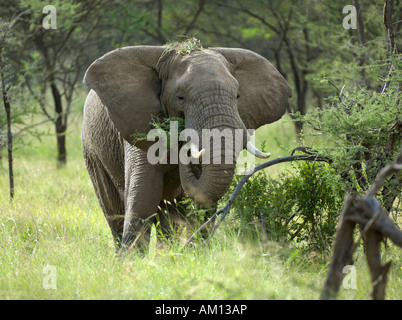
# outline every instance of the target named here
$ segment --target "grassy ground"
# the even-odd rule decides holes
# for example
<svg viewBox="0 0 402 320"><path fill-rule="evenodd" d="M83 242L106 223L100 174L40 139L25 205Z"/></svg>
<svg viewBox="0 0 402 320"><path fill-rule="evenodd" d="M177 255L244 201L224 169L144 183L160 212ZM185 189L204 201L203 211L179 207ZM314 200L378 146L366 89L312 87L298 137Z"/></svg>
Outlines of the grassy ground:
<svg viewBox="0 0 402 320"><path fill-rule="evenodd" d="M122 259L116 255L108 227L96 199L82 158L78 124L68 133L68 164L66 168L57 169L55 158L55 137L43 137L41 144L37 140L17 152L15 160L15 198L12 204L8 198L8 175L4 168L0 172L0 299L317 299L325 279L328 257L323 257L315 253L304 253L289 245L245 239L234 233L228 223L220 227L209 246L181 251L178 240L171 245L159 244L154 253L142 257L132 254ZM368 299L370 287L369 276L364 257L361 252L356 263L357 277L357 289L342 290L339 299ZM387 299L402 299L402 266L399 249L391 247L387 252L387 259L395 260L390 273L387 294ZM272 129L264 129L263 134L276 133L277 141L270 142L267 149L275 157L285 155L293 141L284 134L290 125L281 123Z"/></svg>

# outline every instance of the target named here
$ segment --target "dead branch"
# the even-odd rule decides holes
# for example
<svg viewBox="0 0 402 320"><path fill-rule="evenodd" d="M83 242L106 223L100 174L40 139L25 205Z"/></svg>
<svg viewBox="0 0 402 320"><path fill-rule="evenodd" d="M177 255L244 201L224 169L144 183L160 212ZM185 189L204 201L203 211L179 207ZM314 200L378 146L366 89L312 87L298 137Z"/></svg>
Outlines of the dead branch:
<svg viewBox="0 0 402 320"><path fill-rule="evenodd" d="M372 288L371 295L373 299L384 299L388 272L392 263L388 261L385 265L381 265L380 244L384 237L388 238L396 245L402 248L402 231L399 230L389 217L387 213L381 206L380 202L374 198L377 193L382 187L387 178L393 173L402 170L402 151L393 163L381 170L371 187L364 196L355 198L349 197L345 200L344 207L336 233L333 252L327 276L320 299L335 299L339 290L343 277L343 268L347 265L353 264L353 254L361 238L365 235L366 243L366 256L371 276ZM356 224L360 225L362 232L357 242L353 243L353 232Z"/></svg>
<svg viewBox="0 0 402 320"><path fill-rule="evenodd" d="M191 243L197 234L203 230L209 225L215 222L216 218L220 215L222 215L218 222L213 227L209 236L205 241L205 243L208 243L221 223L229 213L232 204L239 193L241 189L253 174L261 170L280 163L295 161L321 161L330 162L329 158L314 153L310 150L308 155L293 155L293 151L291 156L282 157L266 162L255 167L251 170L240 180L225 206L217 211L212 217L208 220L188 239L184 245L184 247ZM305 151L305 150L298 148L299 151Z"/></svg>

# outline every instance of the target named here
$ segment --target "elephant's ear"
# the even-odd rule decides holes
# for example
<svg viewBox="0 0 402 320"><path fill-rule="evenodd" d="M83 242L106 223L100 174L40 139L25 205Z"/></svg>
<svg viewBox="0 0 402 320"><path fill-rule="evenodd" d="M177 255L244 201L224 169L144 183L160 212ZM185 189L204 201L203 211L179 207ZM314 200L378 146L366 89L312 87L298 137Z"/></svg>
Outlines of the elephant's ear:
<svg viewBox="0 0 402 320"><path fill-rule="evenodd" d="M160 82L155 67L164 51L164 47L156 46L132 46L114 50L106 54L92 63L86 72L83 82L97 93L103 103L107 108L110 116L115 126L125 140L134 144L133 134L146 134L151 128L150 122L152 116L159 116L163 114L159 98L160 92Z"/></svg>
<svg viewBox="0 0 402 320"><path fill-rule="evenodd" d="M249 50L236 48L209 48L222 54L233 67L232 73L239 83L239 94L238 105L239 113L243 121L247 128L256 129L261 126L275 121L281 118L286 111L288 104L288 100L291 96L292 92L287 82L279 72L268 60L256 53Z"/></svg>

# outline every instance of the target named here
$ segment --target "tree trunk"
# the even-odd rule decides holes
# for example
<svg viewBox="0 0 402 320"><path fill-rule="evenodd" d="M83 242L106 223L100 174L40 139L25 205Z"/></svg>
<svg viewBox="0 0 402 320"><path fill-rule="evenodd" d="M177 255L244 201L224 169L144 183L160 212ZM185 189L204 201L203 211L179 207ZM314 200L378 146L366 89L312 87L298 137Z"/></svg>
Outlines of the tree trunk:
<svg viewBox="0 0 402 320"><path fill-rule="evenodd" d="M357 13L357 24L359 39L359 41L362 46L366 44L366 39L364 27L364 24L361 13L361 8L358 0L354 0L354 5L356 9Z"/></svg>
<svg viewBox="0 0 402 320"><path fill-rule="evenodd" d="M289 42L286 38L285 43L287 47L287 51L289 56L291 67L294 79L297 103L296 110L287 110L293 112L299 112L303 117L306 113L306 100L307 96L308 82L305 76L307 72L304 70L300 70L297 64L296 59L294 56L293 51ZM300 138L303 127L303 121L295 121L295 125L296 133L297 137Z"/></svg>
<svg viewBox="0 0 402 320"><path fill-rule="evenodd" d="M1 72L2 94L3 101L5 110L6 111L7 125L7 147L8 155L9 177L9 184L10 196L10 200L13 200L14 192L14 185L13 164L13 154L12 156L13 148L13 142L11 128L11 108L10 103L7 96L7 92L8 90L5 85L4 78L4 74L2 70Z"/></svg>
<svg viewBox="0 0 402 320"><path fill-rule="evenodd" d="M54 102L55 110L57 117L55 121L55 125L57 144L57 155L58 165L62 166L66 165L67 161L66 140L66 135L65 135L67 127L66 121L66 117L64 117L63 112L62 101L60 93L57 87L53 81L51 84L51 91L53 96Z"/></svg>
<svg viewBox="0 0 402 320"><path fill-rule="evenodd" d="M57 148L57 156L58 164L61 165L66 165L67 161L66 139L66 134L65 136L66 129L64 125L59 125L56 120L56 128Z"/></svg>

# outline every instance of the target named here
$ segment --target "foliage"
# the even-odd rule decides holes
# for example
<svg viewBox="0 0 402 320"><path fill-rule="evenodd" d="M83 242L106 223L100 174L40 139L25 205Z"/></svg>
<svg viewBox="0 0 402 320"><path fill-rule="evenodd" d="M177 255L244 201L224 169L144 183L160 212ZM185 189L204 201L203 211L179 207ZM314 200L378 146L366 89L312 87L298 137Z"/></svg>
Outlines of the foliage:
<svg viewBox="0 0 402 320"><path fill-rule="evenodd" d="M171 125L173 121L178 123L177 124L177 128L178 134L185 129L185 122L183 118L177 117L171 117L160 119L156 117L152 117L151 120L150 124L153 129L162 130L167 140L168 145L170 140L170 135ZM147 140L147 138L148 134L144 133L134 133L132 136L135 141L140 141Z"/></svg>
<svg viewBox="0 0 402 320"><path fill-rule="evenodd" d="M398 152L402 147L402 107L400 93L400 82L402 78L402 55L394 54L384 63L377 63L367 66L366 69L375 70L379 74L388 70L386 78L381 81L377 81L377 85L373 87L365 86L353 86L349 87L343 86L338 96L330 96L322 109L317 109L300 118L305 124L304 136L313 135L323 135L327 141L331 142L320 148L320 152L325 153L333 159L332 166L343 178L345 183L345 191L349 193L365 192L383 167L393 160ZM394 210L393 203L396 197L400 196L402 182L395 175L384 188L381 195L385 206L388 211ZM372 81L371 86L375 85Z"/></svg>
<svg viewBox="0 0 402 320"><path fill-rule="evenodd" d="M152 119L151 123L152 127L156 129L160 129L166 132L168 134L171 128L171 124L173 121L177 122L178 126L178 133L179 133L185 129L185 123L183 118L177 117L171 117L167 118L164 118L161 120L154 118Z"/></svg>

